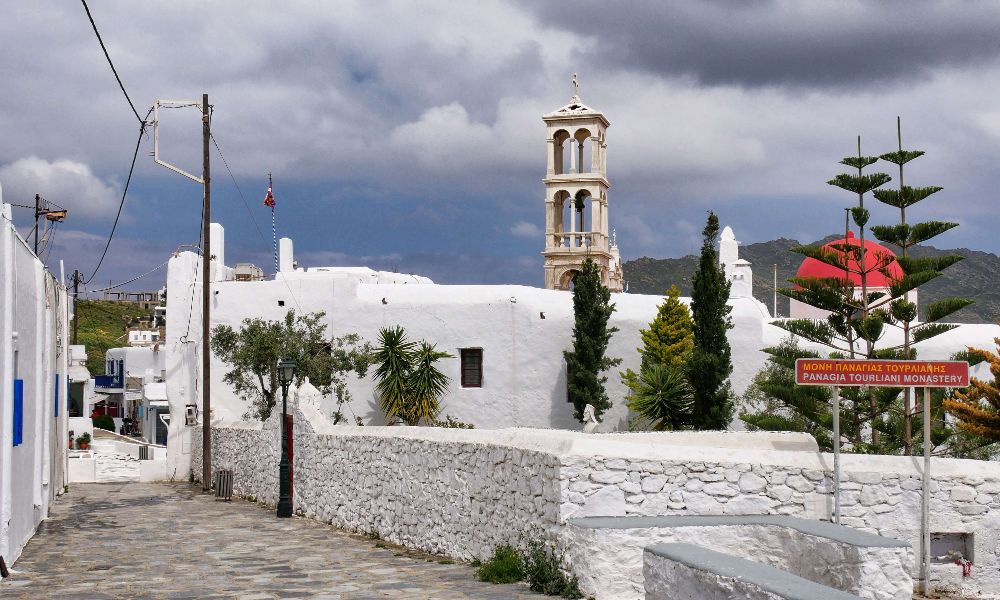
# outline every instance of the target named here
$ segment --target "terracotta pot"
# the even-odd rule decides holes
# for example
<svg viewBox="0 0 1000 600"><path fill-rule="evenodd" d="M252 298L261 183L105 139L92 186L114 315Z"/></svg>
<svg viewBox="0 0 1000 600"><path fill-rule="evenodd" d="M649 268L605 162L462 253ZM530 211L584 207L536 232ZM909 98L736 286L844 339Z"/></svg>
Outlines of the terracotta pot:
<svg viewBox="0 0 1000 600"><path fill-rule="evenodd" d="M81 450L85 450L89 449L89 443L85 442L79 444L79 449Z"/></svg>

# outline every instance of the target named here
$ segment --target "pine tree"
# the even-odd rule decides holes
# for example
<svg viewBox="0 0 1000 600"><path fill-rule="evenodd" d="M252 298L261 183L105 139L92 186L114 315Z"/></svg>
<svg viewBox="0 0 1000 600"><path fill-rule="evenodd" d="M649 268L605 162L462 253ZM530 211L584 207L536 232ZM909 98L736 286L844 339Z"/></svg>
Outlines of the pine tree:
<svg viewBox="0 0 1000 600"><path fill-rule="evenodd" d="M658 308L657 314L653 321L649 324L649 328L640 331L644 346L638 349L641 356L641 371L654 364L658 364L670 370L677 370L685 365L694 347L693 336L693 324L689 309L679 299L681 290L674 284L667 292L664 301Z"/></svg>
<svg viewBox="0 0 1000 600"><path fill-rule="evenodd" d="M710 212L703 233L703 241L698 267L694 275L691 307L693 319L693 349L688 366L688 379L693 390L692 424L695 429L727 429L733 412L730 384L728 378L732 371L731 349L725 332L732 327L729 315L731 308L727 303L730 285L719 262L715 244L719 229L719 221L714 213Z"/></svg>
<svg viewBox="0 0 1000 600"><path fill-rule="evenodd" d="M615 308L610 302L610 290L601 284L601 274L598 265L588 258L574 280L573 299L575 322L573 333L573 350L564 352L567 368L567 385L570 398L574 405L574 417L583 423L583 413L587 404L592 404L598 419L612 406L604 387L608 378L600 373L619 364L622 360L605 357L610 337L619 329L606 326Z"/></svg>

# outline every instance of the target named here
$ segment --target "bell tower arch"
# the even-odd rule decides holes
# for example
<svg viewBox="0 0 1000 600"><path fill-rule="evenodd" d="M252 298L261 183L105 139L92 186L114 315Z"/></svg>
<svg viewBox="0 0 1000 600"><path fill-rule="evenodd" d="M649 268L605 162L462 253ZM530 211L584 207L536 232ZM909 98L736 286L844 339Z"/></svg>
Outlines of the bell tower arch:
<svg viewBox="0 0 1000 600"><path fill-rule="evenodd" d="M546 217L544 258L545 284L546 289L569 289L573 278L588 257L601 268L603 284L615 293L623 290L623 275L616 242L609 234L606 130L611 124L602 113L585 105L580 99L578 80L573 74L573 96L568 104L542 117L546 125L547 153L547 168L544 180Z"/></svg>

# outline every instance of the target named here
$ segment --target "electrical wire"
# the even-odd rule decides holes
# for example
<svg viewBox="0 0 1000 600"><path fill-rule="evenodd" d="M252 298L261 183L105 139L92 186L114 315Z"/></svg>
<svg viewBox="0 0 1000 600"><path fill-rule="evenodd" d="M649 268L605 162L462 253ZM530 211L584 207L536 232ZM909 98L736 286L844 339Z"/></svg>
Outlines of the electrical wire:
<svg viewBox="0 0 1000 600"><path fill-rule="evenodd" d="M258 234L262 241L266 243L267 241L262 232L241 190L216 139L213 133L211 134L211 139L217 150L221 159L229 174L236 188L250 219L253 223Z"/></svg>
<svg viewBox="0 0 1000 600"><path fill-rule="evenodd" d="M137 281L159 270L168 264L169 260L147 272L132 278L126 281L103 288L98 289L88 290L88 293L97 292L109 291Z"/></svg>
<svg viewBox="0 0 1000 600"><path fill-rule="evenodd" d="M140 116L127 92L123 83L112 61L87 4L86 0L81 0L84 8L109 65L131 109L139 122L145 124L144 119Z"/></svg>
<svg viewBox="0 0 1000 600"><path fill-rule="evenodd" d="M145 133L146 121L140 118L141 126L140 124L139 133L129 171L116 217L105 247L99 260L92 274L84 283L85 285L90 283L96 276L100 269L107 254L111 242L114 236L120 217L124 203L133 173L142 139ZM150 108L150 113L147 113L147 118L152 111Z"/></svg>

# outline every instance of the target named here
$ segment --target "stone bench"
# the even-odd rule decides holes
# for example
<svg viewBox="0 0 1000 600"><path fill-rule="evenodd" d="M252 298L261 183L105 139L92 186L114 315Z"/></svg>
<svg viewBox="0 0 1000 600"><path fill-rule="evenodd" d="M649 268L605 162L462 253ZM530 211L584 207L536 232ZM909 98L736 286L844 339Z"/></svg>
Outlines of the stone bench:
<svg viewBox="0 0 1000 600"><path fill-rule="evenodd" d="M646 583L645 600L859 600L859 596L825 586L773 567L685 543L656 544L645 549L643 571Z"/></svg>
<svg viewBox="0 0 1000 600"><path fill-rule="evenodd" d="M909 544L827 522L775 515L738 516L588 517L568 520L563 535L566 558L580 578L581 588L603 600L635 600L643 597L643 548L660 543L689 543L774 567L820 584L873 600L902 600L911 598L913 587L910 569L914 554Z"/></svg>

